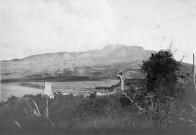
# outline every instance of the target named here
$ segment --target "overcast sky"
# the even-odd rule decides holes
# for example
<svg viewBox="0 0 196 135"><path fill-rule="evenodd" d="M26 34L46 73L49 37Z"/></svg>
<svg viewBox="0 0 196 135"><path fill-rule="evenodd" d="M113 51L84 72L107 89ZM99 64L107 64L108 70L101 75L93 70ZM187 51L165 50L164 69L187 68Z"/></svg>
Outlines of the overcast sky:
<svg viewBox="0 0 196 135"><path fill-rule="evenodd" d="M196 53L196 0L0 0L0 60L5 59L22 58L34 54L64 51L83 51L93 49L98 49L108 44L122 44L130 46L133 45L143 46L144 49L159 51L157 50L168 48L173 39L173 50L178 49L175 54L175 58L179 60L182 58L183 54L185 54L184 62L192 62L192 52Z"/></svg>

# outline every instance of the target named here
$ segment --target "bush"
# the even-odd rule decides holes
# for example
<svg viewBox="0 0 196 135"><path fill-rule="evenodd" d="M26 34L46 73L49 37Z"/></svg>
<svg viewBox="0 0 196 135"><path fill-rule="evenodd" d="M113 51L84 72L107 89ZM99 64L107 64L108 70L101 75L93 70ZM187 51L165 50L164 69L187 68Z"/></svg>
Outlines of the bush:
<svg viewBox="0 0 196 135"><path fill-rule="evenodd" d="M84 115L89 116L89 115L93 116L108 115L111 111L120 107L120 105L118 101L116 100L114 96L105 96L101 97L91 98L86 98L82 100L80 104L78 106L78 111L79 115L83 117Z"/></svg>
<svg viewBox="0 0 196 135"><path fill-rule="evenodd" d="M144 71L147 73L147 88L148 92L159 93L163 93L168 96L172 96L172 98L175 94L174 87L176 86L178 79L178 77L177 72L180 71L181 63L177 61L173 58L173 55L170 50L163 50L151 55L151 56L148 61L143 62L142 69ZM165 87L166 89L166 91L159 91L161 90L160 87Z"/></svg>

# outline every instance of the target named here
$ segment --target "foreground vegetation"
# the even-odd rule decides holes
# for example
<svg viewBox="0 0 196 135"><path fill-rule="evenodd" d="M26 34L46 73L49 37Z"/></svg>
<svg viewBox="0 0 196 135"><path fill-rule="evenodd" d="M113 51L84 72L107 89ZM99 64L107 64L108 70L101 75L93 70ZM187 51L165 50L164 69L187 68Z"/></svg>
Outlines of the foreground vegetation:
<svg viewBox="0 0 196 135"><path fill-rule="evenodd" d="M79 97L73 97L73 95L69 95L65 96L61 95L55 95L55 99L49 99L49 120L46 116L46 98L41 95L31 96L33 95L27 95L22 98L11 97L8 101L0 104L0 123L1 131L6 131L6 129L21 129L33 131L34 129L39 130L47 129L48 130L64 130L86 130L92 132L102 129L98 132L106 131L111 132L107 129L111 129L117 132L124 130L127 133L131 131L144 130L149 130L153 131L159 129L165 130L172 129L194 129L196 122L196 111L192 108L191 104L195 106L195 105L191 99L191 95L187 95L187 98L172 99L164 99L164 102L160 102L155 99L156 98L152 99L149 95L145 95L145 91L140 90L140 91L131 92L134 91L130 86L130 91L127 90L128 96L133 97L135 94L134 102L132 102L123 95L120 94L100 97L95 97L93 94L89 97L85 98L81 96ZM39 111L37 109L33 101L37 104ZM19 125L15 124L19 122ZM153 106L152 104L157 104Z"/></svg>
<svg viewBox="0 0 196 135"><path fill-rule="evenodd" d="M110 95L99 97L93 94L86 98L82 96L65 95L57 94L54 99L49 99L45 96L39 95L34 96L32 95L27 95L21 98L12 97L5 102L0 104L0 127L5 130L10 128L15 129L36 130L40 129L41 130L45 129L54 131L61 130L69 132L68 130L75 130L85 134L84 130L89 131L89 133L101 133L105 131L104 133L117 134L121 131L128 135L132 131L160 131L174 130L178 131L185 130L194 130L196 126L196 94L194 90L193 82L190 75L185 76L186 73L182 73L180 69L181 65L175 61L169 51L161 51L156 54L151 56L149 61L143 63L143 70L147 72L147 78L146 83L143 82L144 87L140 84L136 87L132 80L125 80L125 93L120 92ZM115 87L112 89L117 89L121 87ZM184 134L188 132L180 132ZM166 61L172 62L170 64ZM108 130L111 129L112 133ZM146 135L149 132L145 132Z"/></svg>

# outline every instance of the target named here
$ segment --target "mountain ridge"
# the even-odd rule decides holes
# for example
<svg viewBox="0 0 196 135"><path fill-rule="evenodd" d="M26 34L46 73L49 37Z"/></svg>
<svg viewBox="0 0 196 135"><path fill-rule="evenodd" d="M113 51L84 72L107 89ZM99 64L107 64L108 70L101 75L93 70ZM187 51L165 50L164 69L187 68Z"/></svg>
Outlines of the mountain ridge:
<svg viewBox="0 0 196 135"><path fill-rule="evenodd" d="M106 71L110 72L110 70L118 69L120 68L125 69L129 67L132 68L140 68L142 61L146 60L150 57L151 53L153 53L156 51L149 50L145 50L140 46L128 46L120 44L111 45L111 44L106 46L105 45L102 49L98 49L81 52L69 52L63 51L65 52L49 53L41 54L28 56L21 59L16 59L5 61L1 61L1 73L2 79L17 78L31 76L35 75L50 76L66 75L87 76L94 74L98 75L102 74L102 75L106 73Z"/></svg>
<svg viewBox="0 0 196 135"><path fill-rule="evenodd" d="M59 52L46 53L38 54L31 55L18 59L20 58L15 58L11 60L1 60L1 62L11 61L14 60L12 61L17 60L15 61L20 60L21 60L30 58L44 55L49 55L58 54L60 55L64 53L68 53L73 55L85 53L90 52L102 50L107 48L107 50L111 49L112 48L116 48L114 49L119 48L117 49L124 47L133 48L137 47L135 48L140 48L144 50L142 46L132 45L134 46L128 46L120 44L109 44L105 46L101 49L96 49L84 51L72 52L63 51ZM147 50L145 51L150 51L155 52L154 50Z"/></svg>

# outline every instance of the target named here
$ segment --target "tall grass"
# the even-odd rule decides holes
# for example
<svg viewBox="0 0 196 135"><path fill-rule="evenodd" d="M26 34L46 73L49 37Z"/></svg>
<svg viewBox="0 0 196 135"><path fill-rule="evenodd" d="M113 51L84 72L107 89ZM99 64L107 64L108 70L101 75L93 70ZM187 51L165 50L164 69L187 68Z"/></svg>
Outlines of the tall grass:
<svg viewBox="0 0 196 135"><path fill-rule="evenodd" d="M193 128L196 121L196 115L194 111L190 106L188 98L181 98L173 100L172 101L163 99L160 103L154 100L154 106L152 107L149 99L145 97L144 92L140 95L135 95L134 102L141 106L145 111L138 110L133 103L127 101L124 97L115 95L111 96L97 97L91 97L85 98L81 96L75 97L68 95L56 95L54 99L50 99L48 103L49 117L50 121L41 116L36 116L33 114L29 115L24 111L28 109L29 104L26 103L26 99L28 96L29 101L34 101L39 109L41 114L45 114L46 106L46 100L40 95L35 96L31 95L24 96L23 98L18 99L14 99L14 103L16 103L18 108L20 108L20 111L16 113L13 112L14 107L11 100L4 103L0 109L0 116L5 116L0 118L0 125L7 125L3 127L12 128L17 128L14 123L15 119L20 124L22 129L40 129L38 128L47 129L75 129L81 130L102 129L134 130L141 129L158 129L160 126L162 129L187 128ZM30 104L32 110L36 109L34 103L32 102ZM159 103L159 110L158 112L155 103ZM127 94L132 97L133 93ZM189 85L191 90L193 85ZM51 126L51 122L56 126Z"/></svg>

